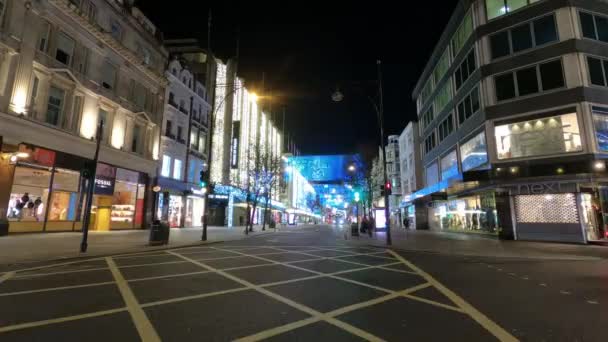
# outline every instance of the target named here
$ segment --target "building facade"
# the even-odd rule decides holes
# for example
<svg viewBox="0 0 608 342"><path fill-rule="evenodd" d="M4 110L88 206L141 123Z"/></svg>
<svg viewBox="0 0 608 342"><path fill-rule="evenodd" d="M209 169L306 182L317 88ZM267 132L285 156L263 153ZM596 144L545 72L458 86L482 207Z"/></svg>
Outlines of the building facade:
<svg viewBox="0 0 608 342"><path fill-rule="evenodd" d="M399 136L399 155L400 169L401 189L402 197L400 207L402 217L407 217L410 223L410 228L414 228L418 225L423 226L427 223L426 215L422 215L417 218L415 207L411 200L413 193L422 185L422 170L420 166L420 154L418 128L417 123L412 121L405 128ZM418 210L419 213L423 211Z"/></svg>
<svg viewBox="0 0 608 342"><path fill-rule="evenodd" d="M152 216L152 195L150 184L157 170L159 149L159 132L166 81L163 71L168 55L160 43L160 34L149 20L129 1L83 0L79 1L57 0L41 1L1 0L0 5L0 135L2 157L0 163L0 222L8 220L10 232L72 231L81 229L85 183L80 172L93 157L97 127L103 122L100 153L94 192L91 229L98 230L143 228Z"/></svg>
<svg viewBox="0 0 608 342"><path fill-rule="evenodd" d="M211 140L210 177L214 189L209 202L210 224L230 227L246 224L248 215L247 209L252 210L252 203L258 202L253 216L254 224L262 223L266 206L266 199L268 199L268 214L272 213L276 220L285 207L280 201L280 179L282 172L282 134L277 127L274 114L264 108L265 102L245 86L245 81L236 75L236 61L231 60L226 63L216 60L213 124Z"/></svg>
<svg viewBox="0 0 608 342"><path fill-rule="evenodd" d="M208 121L212 106L207 102L206 86L198 78L206 76L193 72L196 68L183 56L179 52L173 53L165 73L169 83L166 92L166 100L162 128L160 155L161 165L157 183L162 189L158 199L157 210L158 217L165 217L171 227L201 227L203 218L206 188L201 187L200 180L201 172L205 172L207 163ZM167 48L171 52L174 41L169 41Z"/></svg>
<svg viewBox="0 0 608 342"><path fill-rule="evenodd" d="M427 202L430 229L493 233L507 239L562 241L585 243L606 238L607 190L605 128L608 121L608 84L604 72L608 55L605 22L608 17L608 4L604 1L560 1L468 0L459 3L423 73L413 94L418 106L425 187L414 194L414 201Z"/></svg>
<svg viewBox="0 0 608 342"><path fill-rule="evenodd" d="M390 135L387 139L386 151L387 165L387 177L391 185L391 189L389 197L389 203L390 203L392 226L401 226L402 222L401 213L399 209L402 195L401 169L399 143L399 135Z"/></svg>

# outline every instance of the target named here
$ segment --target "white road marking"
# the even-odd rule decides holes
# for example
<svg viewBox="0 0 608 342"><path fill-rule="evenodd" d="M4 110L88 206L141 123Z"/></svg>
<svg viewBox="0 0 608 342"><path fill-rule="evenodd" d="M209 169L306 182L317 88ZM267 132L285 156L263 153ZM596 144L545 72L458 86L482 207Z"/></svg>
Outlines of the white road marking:
<svg viewBox="0 0 608 342"><path fill-rule="evenodd" d="M594 300L588 300L586 301L588 304L592 304L595 305L599 304L599 302Z"/></svg>
<svg viewBox="0 0 608 342"><path fill-rule="evenodd" d="M159 342L161 341L155 329L140 305L128 284L122 275L116 264L111 257L107 257L106 261L115 279L121 294L126 304L129 313L143 342Z"/></svg>
<svg viewBox="0 0 608 342"><path fill-rule="evenodd" d="M105 270L109 271L110 270L106 267L98 267L100 268L95 268L76 270L60 271L56 272L42 273L32 273L20 275L15 276L14 279L29 278L41 277L53 275L76 273L92 271L96 271Z"/></svg>
<svg viewBox="0 0 608 342"><path fill-rule="evenodd" d="M1 276L0 277L0 284L7 280L8 280L14 276L15 276L16 272L15 271L11 271L6 273Z"/></svg>
<svg viewBox="0 0 608 342"><path fill-rule="evenodd" d="M381 339L346 323L338 321L332 318L327 318L323 316L323 314L313 309L298 303L292 300L274 293L264 288L232 275L229 273L216 269L208 265L186 257L179 254L170 252L170 253L183 258L183 259L191 262L211 271L213 271L221 275L239 283L246 287L259 292L271 298L281 302L306 313L320 320L324 320L332 324L339 326L343 329L359 337L374 341L382 341Z"/></svg>
<svg viewBox="0 0 608 342"><path fill-rule="evenodd" d="M131 279L127 280L127 282L138 282L142 281L155 280L169 278L180 277L194 275L209 273L211 273L208 271L198 271L194 272L182 273L174 274L148 277Z"/></svg>
<svg viewBox="0 0 608 342"><path fill-rule="evenodd" d="M547 287L547 284L545 283L540 283L539 286L546 287Z"/></svg>
<svg viewBox="0 0 608 342"><path fill-rule="evenodd" d="M238 288L232 289L213 292L196 295L187 296L152 302L147 303L139 305L143 308L148 307L168 304L185 301L196 299L198 299L215 296L226 294L239 292L247 290L251 290L246 287L240 287ZM211 272L210 270L206 272Z"/></svg>
<svg viewBox="0 0 608 342"><path fill-rule="evenodd" d="M112 281L107 282L103 282L86 284L59 287L39 289L22 291L12 292L0 293L0 297L28 294L56 291L81 288L92 287L107 285L115 283Z"/></svg>
<svg viewBox="0 0 608 342"><path fill-rule="evenodd" d="M126 308L120 308L90 313L77 315L58 318L46 320L25 323L2 327L0 327L0 333L3 333L23 329L36 327L41 326L66 322L88 318L97 317L126 311Z"/></svg>
<svg viewBox="0 0 608 342"><path fill-rule="evenodd" d="M566 295L570 295L571 293L571 292L563 290L560 290L560 294Z"/></svg>
<svg viewBox="0 0 608 342"><path fill-rule="evenodd" d="M505 341L514 342L519 340L482 313L451 290L442 284L429 274L405 259L395 252L389 249L390 253L411 269L415 271L424 278L443 294L447 297L477 322L501 341Z"/></svg>

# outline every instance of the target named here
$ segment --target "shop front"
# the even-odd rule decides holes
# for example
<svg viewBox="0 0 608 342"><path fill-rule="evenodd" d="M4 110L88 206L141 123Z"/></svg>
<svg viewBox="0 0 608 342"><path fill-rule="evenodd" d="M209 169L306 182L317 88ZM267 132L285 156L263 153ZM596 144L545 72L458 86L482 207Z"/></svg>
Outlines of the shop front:
<svg viewBox="0 0 608 342"><path fill-rule="evenodd" d="M493 192L489 192L460 198L451 198L446 201L438 201L432 202L428 212L428 221L431 230L454 231L472 233L478 233L497 234L500 227L496 208L496 204Z"/></svg>
<svg viewBox="0 0 608 342"><path fill-rule="evenodd" d="M157 201L157 209L156 216L162 220L166 220L171 228L198 227L202 227L203 223L203 216L205 211L204 204L204 193L200 187L193 184L182 182L168 178L160 177L158 180L158 185L161 189Z"/></svg>
<svg viewBox="0 0 608 342"><path fill-rule="evenodd" d="M11 166L10 193L7 205L7 218L9 222L9 233L27 232L76 231L82 228L83 207L85 202L84 190L85 186L80 174L87 160L81 157L35 147L20 145L18 148L26 157L20 159ZM95 230L126 229L142 228L144 214L145 178L142 174L99 163L97 168L90 229Z"/></svg>

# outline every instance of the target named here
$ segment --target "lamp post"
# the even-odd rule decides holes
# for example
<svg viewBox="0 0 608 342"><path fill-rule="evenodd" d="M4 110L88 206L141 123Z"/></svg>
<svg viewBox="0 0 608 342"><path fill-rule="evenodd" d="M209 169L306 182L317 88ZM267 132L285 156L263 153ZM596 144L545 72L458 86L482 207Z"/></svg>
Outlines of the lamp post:
<svg viewBox="0 0 608 342"><path fill-rule="evenodd" d="M367 97L376 112L378 121L383 163L383 176L385 186L388 182L385 139L383 111L384 111L383 97L382 80L381 61L377 60L377 80L379 100L377 104L369 95ZM384 194L385 206L386 244L390 246L392 242L390 227L390 218L389 197L387 189L385 189ZM345 98L338 88L332 95L332 100L335 102L340 102Z"/></svg>

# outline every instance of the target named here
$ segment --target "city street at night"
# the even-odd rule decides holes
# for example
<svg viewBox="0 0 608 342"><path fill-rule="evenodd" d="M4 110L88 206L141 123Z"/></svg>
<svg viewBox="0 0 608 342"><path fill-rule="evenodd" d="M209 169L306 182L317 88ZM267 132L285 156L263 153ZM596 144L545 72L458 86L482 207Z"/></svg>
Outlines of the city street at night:
<svg viewBox="0 0 608 342"><path fill-rule="evenodd" d="M607 260L598 258L570 260L543 258L500 258L421 252L399 251L370 246L369 242L379 242L365 237L344 239L344 227L318 226L297 227L287 231L226 243L75 261L6 273L0 277L0 339L4 341L126 341L141 340L194 341L262 340L277 341L434 340L483 341L499 340L602 341L603 304L608 302L608 292L605 287Z"/></svg>

